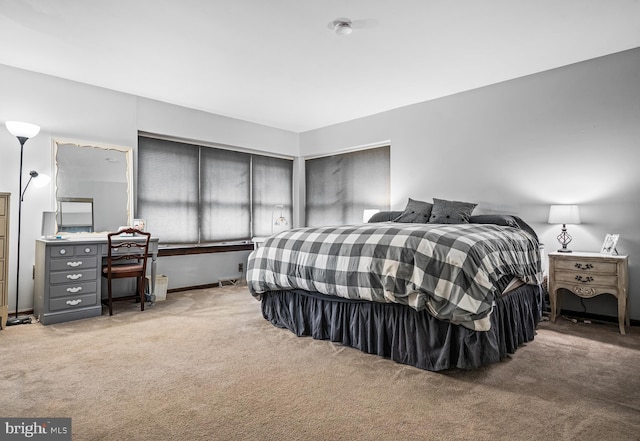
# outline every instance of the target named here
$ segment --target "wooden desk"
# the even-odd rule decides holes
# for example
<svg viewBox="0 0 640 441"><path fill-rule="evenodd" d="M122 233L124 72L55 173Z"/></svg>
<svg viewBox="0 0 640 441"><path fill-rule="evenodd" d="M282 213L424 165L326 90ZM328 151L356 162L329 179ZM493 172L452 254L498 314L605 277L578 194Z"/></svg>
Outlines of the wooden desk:
<svg viewBox="0 0 640 441"><path fill-rule="evenodd" d="M555 321L561 310L561 297L558 293L559 288L565 288L581 298L590 298L605 293L610 294L617 298L619 327L621 334L625 334L625 326L630 324L628 309L628 256L624 255L614 256L596 253L576 252L569 253L553 252L549 255L549 275L548 280L551 311L551 321Z"/></svg>
<svg viewBox="0 0 640 441"><path fill-rule="evenodd" d="M98 316L102 315L102 279L101 274L103 262L108 253L108 243L106 235L96 234L83 234L63 239L36 239L34 306L34 315L44 325ZM150 293L153 294L155 290L156 262L158 254L158 238L151 238L149 246L149 254L151 258L151 280ZM132 283L125 280L124 283Z"/></svg>

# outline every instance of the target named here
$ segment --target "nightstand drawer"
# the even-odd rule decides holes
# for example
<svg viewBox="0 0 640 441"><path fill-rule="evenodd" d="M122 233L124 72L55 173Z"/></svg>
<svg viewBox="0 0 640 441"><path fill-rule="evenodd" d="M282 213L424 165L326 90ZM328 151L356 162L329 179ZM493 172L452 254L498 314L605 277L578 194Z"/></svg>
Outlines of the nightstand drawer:
<svg viewBox="0 0 640 441"><path fill-rule="evenodd" d="M564 270L586 272L593 272L613 274L617 274L617 264L614 262L606 262L587 259L574 259L566 258L568 259L556 260L555 265L555 270Z"/></svg>
<svg viewBox="0 0 640 441"><path fill-rule="evenodd" d="M587 285L606 286L615 287L617 284L617 275L606 275L595 273L580 273L573 271L572 272L556 271L555 274L555 281L559 283L563 282L566 283L570 283L578 285Z"/></svg>

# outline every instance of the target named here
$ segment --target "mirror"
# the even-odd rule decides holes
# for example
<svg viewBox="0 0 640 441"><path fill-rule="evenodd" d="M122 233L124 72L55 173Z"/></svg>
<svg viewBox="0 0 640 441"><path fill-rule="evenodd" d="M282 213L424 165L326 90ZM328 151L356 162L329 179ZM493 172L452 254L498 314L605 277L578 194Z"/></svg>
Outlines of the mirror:
<svg viewBox="0 0 640 441"><path fill-rule="evenodd" d="M100 232L117 231L120 226L132 224L133 191L132 164L132 149L127 147L108 146L91 143L81 143L70 141L54 140L54 149L56 185L56 216L59 225L66 225L69 218L67 215L73 213L74 223L80 217L79 229L70 227L67 232L85 232L91 222L91 231Z"/></svg>
<svg viewBox="0 0 640 441"><path fill-rule="evenodd" d="M94 232L93 199L89 198L58 198L57 227L57 231L62 232Z"/></svg>

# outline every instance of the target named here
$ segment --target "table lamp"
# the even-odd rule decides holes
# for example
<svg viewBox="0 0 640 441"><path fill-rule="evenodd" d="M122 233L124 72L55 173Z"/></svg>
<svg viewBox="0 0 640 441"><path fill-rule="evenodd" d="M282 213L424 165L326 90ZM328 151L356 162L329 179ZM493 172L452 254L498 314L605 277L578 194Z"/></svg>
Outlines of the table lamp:
<svg viewBox="0 0 640 441"><path fill-rule="evenodd" d="M566 224L580 224L579 205L551 205L549 211L548 224L562 224L562 228L561 232L556 238L563 247L557 251L559 252L569 253L573 252L566 247L572 241L572 237L567 232Z"/></svg>

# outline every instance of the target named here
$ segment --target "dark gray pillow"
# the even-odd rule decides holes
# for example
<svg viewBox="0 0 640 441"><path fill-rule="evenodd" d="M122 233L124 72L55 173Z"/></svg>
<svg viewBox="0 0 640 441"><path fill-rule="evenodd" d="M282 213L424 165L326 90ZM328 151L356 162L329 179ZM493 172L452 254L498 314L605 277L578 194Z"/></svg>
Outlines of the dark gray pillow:
<svg viewBox="0 0 640 441"><path fill-rule="evenodd" d="M469 223L488 224L493 224L501 226L507 226L527 231L538 241L538 236L531 226L521 219L519 216L512 215L486 214L484 215L474 215L470 216Z"/></svg>
<svg viewBox="0 0 640 441"><path fill-rule="evenodd" d="M469 219L477 204L465 202L444 200L433 198L434 202L430 218L428 223L449 224L454 224L469 223Z"/></svg>
<svg viewBox="0 0 640 441"><path fill-rule="evenodd" d="M371 216L371 218L367 221L370 223L393 221L395 219L403 213L402 211L380 211Z"/></svg>
<svg viewBox="0 0 640 441"><path fill-rule="evenodd" d="M407 223L428 223L431 215L433 204L426 202L415 200L409 198L405 209L402 214L393 220L394 222Z"/></svg>
<svg viewBox="0 0 640 441"><path fill-rule="evenodd" d="M493 214L486 214L482 215L474 215L470 216L469 223L486 224L493 224L501 226L507 226L515 228L520 228L518 224L513 217L509 215Z"/></svg>

